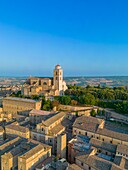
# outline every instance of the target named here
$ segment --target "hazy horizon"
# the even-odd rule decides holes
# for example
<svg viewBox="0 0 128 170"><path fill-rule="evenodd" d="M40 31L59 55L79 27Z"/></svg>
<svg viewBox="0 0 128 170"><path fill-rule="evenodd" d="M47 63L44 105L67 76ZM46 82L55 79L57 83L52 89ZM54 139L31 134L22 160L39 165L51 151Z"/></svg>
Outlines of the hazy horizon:
<svg viewBox="0 0 128 170"><path fill-rule="evenodd" d="M64 78L108 78L121 77L128 77L128 76L115 76L113 75L114 76L109 75L111 76L107 75L109 76L97 76L99 75L95 76L83 76L77 75L79 76L64 76ZM31 76L25 76L19 75L21 76L0 76L0 78L27 78ZM35 75L30 77L38 77L43 78L48 77L46 78L51 78L54 76L41 76Z"/></svg>

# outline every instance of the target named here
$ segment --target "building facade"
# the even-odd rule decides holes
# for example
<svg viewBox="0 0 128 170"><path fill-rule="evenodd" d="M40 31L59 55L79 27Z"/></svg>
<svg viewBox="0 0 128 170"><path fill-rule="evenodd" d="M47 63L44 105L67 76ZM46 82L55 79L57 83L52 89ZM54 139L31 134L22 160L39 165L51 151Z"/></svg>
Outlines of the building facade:
<svg viewBox="0 0 128 170"><path fill-rule="evenodd" d="M34 170L37 165L46 159L51 156L51 147L47 145L42 144L38 144L38 145L32 148L32 149L18 157L18 170Z"/></svg>
<svg viewBox="0 0 128 170"><path fill-rule="evenodd" d="M65 113L63 112L61 112L49 118L45 121L41 121L43 122L38 124L37 125L35 129L31 131L31 138L47 144L51 146L52 146L52 153L55 154L57 153L57 145L59 144L58 149L59 149L58 151L62 150L63 146L61 146L57 141L57 136L59 135L65 131L65 127L63 123L62 123L65 117ZM60 140L65 143L62 143L65 145L66 136L61 137L61 135L59 139L58 137L58 141L60 141Z"/></svg>
<svg viewBox="0 0 128 170"><path fill-rule="evenodd" d="M118 145L116 144L121 144L128 145L128 135L123 133L120 133L106 128L108 127L105 127L105 121L101 119L91 117L87 116L83 116L78 118L77 118L74 124L73 125L73 135L81 135L86 136L90 138L94 138L93 137L102 141L103 141L113 144Z"/></svg>
<svg viewBox="0 0 128 170"><path fill-rule="evenodd" d="M41 106L41 101L37 101L29 99L20 98L12 97L7 97L3 99L3 111L7 113L11 113L9 114L15 115L19 112L29 111L30 110L35 109L40 110Z"/></svg>
<svg viewBox="0 0 128 170"><path fill-rule="evenodd" d="M67 137L66 133L63 133L57 136L57 156L60 158L65 158L66 160L66 153L67 141Z"/></svg>

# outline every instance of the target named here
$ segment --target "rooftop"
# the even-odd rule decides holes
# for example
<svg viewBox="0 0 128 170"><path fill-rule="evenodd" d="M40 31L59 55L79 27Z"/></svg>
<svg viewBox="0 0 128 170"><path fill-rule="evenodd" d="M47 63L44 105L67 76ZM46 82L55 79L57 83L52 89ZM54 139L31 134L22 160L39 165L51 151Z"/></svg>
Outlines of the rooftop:
<svg viewBox="0 0 128 170"><path fill-rule="evenodd" d="M121 170L125 169L128 169L128 160L125 158L121 156L116 156L114 160L114 162L116 165L121 167L123 169Z"/></svg>
<svg viewBox="0 0 128 170"><path fill-rule="evenodd" d="M101 124L105 122L105 121L101 119L96 118L89 116L82 116L78 118L77 118L74 124L73 123L73 127L87 131L96 133L97 134L98 134L111 137L111 138L120 139L118 140L128 141L128 134L122 133L117 132L112 129L111 130L109 129L105 126L102 127L104 128L100 128L99 124L100 125L103 125Z"/></svg>
<svg viewBox="0 0 128 170"><path fill-rule="evenodd" d="M25 133L30 131L29 130L29 129L25 127L13 124L11 124L6 126L5 125L5 129L11 129L17 131Z"/></svg>
<svg viewBox="0 0 128 170"><path fill-rule="evenodd" d="M95 155L90 155L92 156L86 155L82 154L84 155L80 155L76 156L76 159L80 160L80 162L82 162L86 164L91 167L92 167L97 170L110 170L112 165L112 162L105 160Z"/></svg>
<svg viewBox="0 0 128 170"><path fill-rule="evenodd" d="M74 124L73 123L73 127L79 128L84 130L92 132L96 132L98 128L99 125L103 122L104 122L104 120L95 118L88 116L82 116L78 118L77 118Z"/></svg>
<svg viewBox="0 0 128 170"><path fill-rule="evenodd" d="M38 145L34 147L30 150L21 156L23 158L28 159L34 155L38 153L39 154L41 154L39 153L43 151L42 150L48 149L52 148L48 145L42 144L38 144Z"/></svg>
<svg viewBox="0 0 128 170"><path fill-rule="evenodd" d="M4 154L7 154L8 158L11 158L15 156L20 154L21 152L21 154L26 150L19 145L18 146L14 148L9 152Z"/></svg>
<svg viewBox="0 0 128 170"><path fill-rule="evenodd" d="M120 153L128 155L128 146L127 145L119 144L118 144L117 148L117 152L121 152Z"/></svg>
<svg viewBox="0 0 128 170"><path fill-rule="evenodd" d="M74 164L70 164L67 170L82 170L78 165Z"/></svg>
<svg viewBox="0 0 128 170"><path fill-rule="evenodd" d="M13 100L17 101L26 102L36 103L37 101L30 99L23 98L13 97L7 97L3 99L6 100L12 100L13 102Z"/></svg>
<svg viewBox="0 0 128 170"><path fill-rule="evenodd" d="M121 170L123 169L115 164L112 164L111 170Z"/></svg>
<svg viewBox="0 0 128 170"><path fill-rule="evenodd" d="M60 123L54 127L50 130L52 133L52 134L56 134L55 135L59 133L60 131L65 130L65 127Z"/></svg>
<svg viewBox="0 0 128 170"><path fill-rule="evenodd" d="M29 114L42 115L47 115L55 113L53 112L41 110L38 110L35 109L31 110Z"/></svg>
<svg viewBox="0 0 128 170"><path fill-rule="evenodd" d="M100 134L101 135L108 136L112 138L119 139L119 140L128 141L128 135L126 134L121 133L117 132L104 128L103 129L99 128L98 129L96 133Z"/></svg>
<svg viewBox="0 0 128 170"><path fill-rule="evenodd" d="M0 150L2 151L7 147L12 146L10 145L14 145L21 142L22 141L24 140L19 137L18 137L13 139L0 144Z"/></svg>
<svg viewBox="0 0 128 170"><path fill-rule="evenodd" d="M104 142L95 138L91 138L90 140L90 144L95 147L97 148L101 148L105 150L109 151L113 153L116 153L117 145L112 144L110 143Z"/></svg>
<svg viewBox="0 0 128 170"><path fill-rule="evenodd" d="M61 118L63 118L65 116L65 112L60 112L58 113L54 116L48 119L44 122L43 123L47 126L49 127L51 125Z"/></svg>

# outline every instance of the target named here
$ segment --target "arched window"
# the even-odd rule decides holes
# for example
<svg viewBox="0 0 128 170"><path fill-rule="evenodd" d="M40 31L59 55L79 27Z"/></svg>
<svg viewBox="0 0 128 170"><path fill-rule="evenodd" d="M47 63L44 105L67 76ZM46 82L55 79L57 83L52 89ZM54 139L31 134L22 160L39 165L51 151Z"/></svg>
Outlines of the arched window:
<svg viewBox="0 0 128 170"><path fill-rule="evenodd" d="M44 81L43 85L47 85L46 81L45 83Z"/></svg>

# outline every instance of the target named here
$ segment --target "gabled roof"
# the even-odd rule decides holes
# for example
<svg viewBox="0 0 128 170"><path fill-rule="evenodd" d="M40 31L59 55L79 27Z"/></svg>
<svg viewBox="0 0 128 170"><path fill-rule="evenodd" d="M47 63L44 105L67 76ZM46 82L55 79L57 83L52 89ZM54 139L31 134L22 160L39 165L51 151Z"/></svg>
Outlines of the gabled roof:
<svg viewBox="0 0 128 170"><path fill-rule="evenodd" d="M51 125L61 118L63 118L65 116L65 112L60 112L58 113L54 116L53 116L45 121L44 120L45 125L49 127Z"/></svg>
<svg viewBox="0 0 128 170"><path fill-rule="evenodd" d="M26 102L36 103L36 101L31 99L22 98L14 97L7 97L2 100L12 100L13 102L13 100L17 101Z"/></svg>
<svg viewBox="0 0 128 170"><path fill-rule="evenodd" d="M89 155L91 156L87 155L79 155L81 156L76 156L76 159L80 160L79 161L84 163L93 168L97 170L110 170L112 166L112 162L106 160L95 155Z"/></svg>
<svg viewBox="0 0 128 170"><path fill-rule="evenodd" d="M128 135L126 134L113 131L106 128L101 129L99 128L98 128L96 133L100 134L101 135L107 136L113 138L125 141L128 141Z"/></svg>
<svg viewBox="0 0 128 170"><path fill-rule="evenodd" d="M83 130L92 132L96 132L100 124L104 122L104 120L95 118L90 116L82 116L78 118L77 118L74 123L73 126L73 127L78 128Z"/></svg>
<svg viewBox="0 0 128 170"><path fill-rule="evenodd" d="M17 131L25 133L30 131L29 130L29 129L25 127L13 124L11 124L6 126L5 125L5 129L11 129Z"/></svg>
<svg viewBox="0 0 128 170"><path fill-rule="evenodd" d="M91 138L90 143L91 145L97 148L100 148L108 151L114 153L116 153L117 145L116 145L109 143L109 144L106 142L104 142L95 138Z"/></svg>
<svg viewBox="0 0 128 170"><path fill-rule="evenodd" d="M118 144L117 148L117 152L121 152L120 153L128 155L128 145Z"/></svg>

